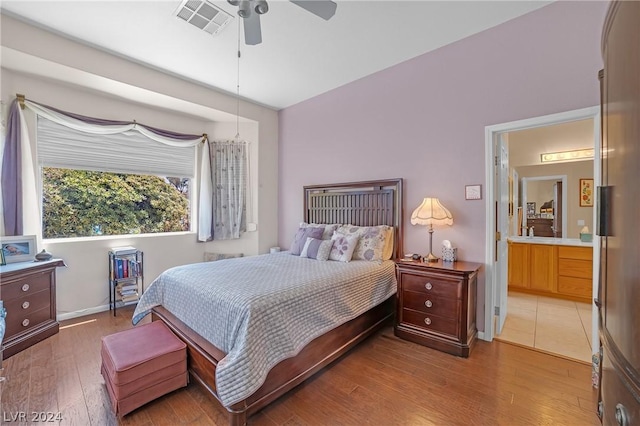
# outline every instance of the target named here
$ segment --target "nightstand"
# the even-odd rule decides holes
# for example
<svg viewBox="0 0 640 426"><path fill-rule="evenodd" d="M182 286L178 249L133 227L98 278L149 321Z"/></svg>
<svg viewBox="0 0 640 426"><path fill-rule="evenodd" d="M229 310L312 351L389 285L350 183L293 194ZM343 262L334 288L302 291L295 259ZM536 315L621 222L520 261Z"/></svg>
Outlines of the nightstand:
<svg viewBox="0 0 640 426"><path fill-rule="evenodd" d="M396 260L396 267L398 286L397 312L394 330L398 337L462 357L468 357L477 337L476 320L476 298L477 274L481 264L460 261L452 262L439 262L428 263L410 260Z"/></svg>

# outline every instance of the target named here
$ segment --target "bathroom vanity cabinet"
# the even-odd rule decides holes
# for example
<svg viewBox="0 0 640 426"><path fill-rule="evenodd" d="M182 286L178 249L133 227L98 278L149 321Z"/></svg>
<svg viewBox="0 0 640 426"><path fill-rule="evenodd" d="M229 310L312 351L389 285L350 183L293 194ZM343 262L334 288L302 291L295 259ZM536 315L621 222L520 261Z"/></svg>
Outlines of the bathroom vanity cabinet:
<svg viewBox="0 0 640 426"><path fill-rule="evenodd" d="M510 290L589 303L591 303L593 291L593 248L589 246L580 246L509 241L508 285Z"/></svg>

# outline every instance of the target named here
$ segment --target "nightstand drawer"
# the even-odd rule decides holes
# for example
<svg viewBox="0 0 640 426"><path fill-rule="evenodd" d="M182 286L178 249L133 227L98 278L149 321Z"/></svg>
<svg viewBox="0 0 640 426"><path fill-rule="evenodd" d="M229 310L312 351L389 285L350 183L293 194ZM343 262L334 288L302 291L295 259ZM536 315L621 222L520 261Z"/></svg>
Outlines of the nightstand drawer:
<svg viewBox="0 0 640 426"><path fill-rule="evenodd" d="M428 314L408 309L403 309L401 323L408 324L426 330L431 333L438 333L448 335L452 337L458 338L458 326L457 319L445 318L436 315Z"/></svg>
<svg viewBox="0 0 640 426"><path fill-rule="evenodd" d="M13 336L19 333L25 332L42 323L50 319L51 315L50 307L45 307L45 308L27 313L20 312L13 315L7 315L6 320L6 336Z"/></svg>
<svg viewBox="0 0 640 426"><path fill-rule="evenodd" d="M422 312L428 314L437 315L445 318L456 319L459 315L458 311L459 299L443 298L421 292L404 291L402 297L403 308L406 308Z"/></svg>
<svg viewBox="0 0 640 426"><path fill-rule="evenodd" d="M9 305L9 301L16 298L26 296L49 288L51 284L50 278L51 274L49 273L40 273L36 274L33 274L2 286L2 294L5 305Z"/></svg>
<svg viewBox="0 0 640 426"><path fill-rule="evenodd" d="M419 292L430 295L447 298L459 299L461 296L462 281L460 280L448 279L432 275L422 275L406 273L401 273L401 279L403 290L407 290L415 292Z"/></svg>

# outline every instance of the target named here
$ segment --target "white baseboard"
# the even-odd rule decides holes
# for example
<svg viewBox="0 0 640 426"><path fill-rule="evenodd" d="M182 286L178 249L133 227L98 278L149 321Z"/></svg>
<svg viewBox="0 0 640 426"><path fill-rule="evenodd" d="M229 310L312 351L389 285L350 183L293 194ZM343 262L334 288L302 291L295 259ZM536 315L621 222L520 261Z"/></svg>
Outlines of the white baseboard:
<svg viewBox="0 0 640 426"><path fill-rule="evenodd" d="M478 339L481 340L486 340L485 337L485 332L483 331L478 331L477 336Z"/></svg>
<svg viewBox="0 0 640 426"><path fill-rule="evenodd" d="M66 313L56 315L57 320L60 321L76 318L109 310L109 304L99 306Z"/></svg>

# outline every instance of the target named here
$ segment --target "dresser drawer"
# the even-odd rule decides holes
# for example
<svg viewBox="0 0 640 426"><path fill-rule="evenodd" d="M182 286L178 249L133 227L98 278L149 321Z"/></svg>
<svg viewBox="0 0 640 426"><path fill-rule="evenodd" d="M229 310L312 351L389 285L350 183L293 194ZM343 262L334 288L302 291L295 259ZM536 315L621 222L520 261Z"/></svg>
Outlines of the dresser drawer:
<svg viewBox="0 0 640 426"><path fill-rule="evenodd" d="M14 315L9 315L9 311L6 320L6 334L8 338L19 333L25 332L33 328L50 319L51 319L51 314L50 307L45 307L45 308L27 313L22 313Z"/></svg>
<svg viewBox="0 0 640 426"><path fill-rule="evenodd" d="M419 292L430 295L447 298L459 299L461 296L462 281L460 280L448 279L432 275L420 275L416 274L402 273L401 276L402 286L403 290L407 290L415 292Z"/></svg>
<svg viewBox="0 0 640 426"><path fill-rule="evenodd" d="M8 316L18 316L28 314L41 309L50 307L51 299L51 294L49 288L36 293L30 293L27 295L19 298L13 299L7 304L5 306Z"/></svg>
<svg viewBox="0 0 640 426"><path fill-rule="evenodd" d="M429 314L437 315L441 317L449 318L455 320L459 315L458 311L459 299L443 298L421 292L404 291L402 297L403 307Z"/></svg>
<svg viewBox="0 0 640 426"><path fill-rule="evenodd" d="M7 306L10 300L28 295L50 288L51 282L51 273L38 273L27 276L10 283L2 285L2 296Z"/></svg>
<svg viewBox="0 0 640 426"><path fill-rule="evenodd" d="M438 333L447 335L455 338L459 338L458 331L459 327L456 319L444 318L439 316L416 311L408 309L403 309L401 323L412 325L428 331L430 333Z"/></svg>

